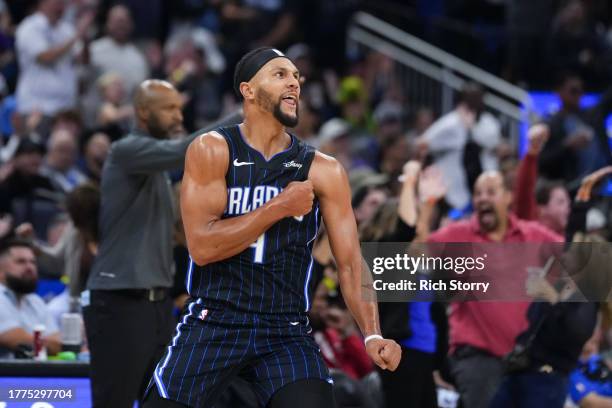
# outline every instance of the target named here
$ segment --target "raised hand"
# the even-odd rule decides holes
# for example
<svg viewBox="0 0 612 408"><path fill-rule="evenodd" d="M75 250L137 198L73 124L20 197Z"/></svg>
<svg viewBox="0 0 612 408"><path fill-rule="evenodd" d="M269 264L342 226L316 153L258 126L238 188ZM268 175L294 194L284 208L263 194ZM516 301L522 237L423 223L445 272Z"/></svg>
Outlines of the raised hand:
<svg viewBox="0 0 612 408"><path fill-rule="evenodd" d="M20 238L23 239L29 239L27 240L33 239L35 235L34 233L34 229L31 223L23 223L18 226L17 226L15 230L15 234Z"/></svg>
<svg viewBox="0 0 612 408"><path fill-rule="evenodd" d="M439 168L432 166L428 166L421 174L419 179L418 192L421 202L433 202L437 201L445 195L448 187L444 181L442 173Z"/></svg>
<svg viewBox="0 0 612 408"><path fill-rule="evenodd" d="M527 137L529 142L528 151L529 155L537 155L541 152L543 147L548 139L550 134L550 130L547 124L540 123L542 124L537 124L529 128Z"/></svg>
<svg viewBox="0 0 612 408"><path fill-rule="evenodd" d="M12 228L13 222L12 216L9 214L5 214L1 216L0 217L0 238L2 238L6 236L10 233Z"/></svg>
<svg viewBox="0 0 612 408"><path fill-rule="evenodd" d="M411 184L415 183L418 177L421 170L421 165L419 161L415 160L411 160L404 164L403 168L403 172L400 177L400 181L405 183L407 182Z"/></svg>
<svg viewBox="0 0 612 408"><path fill-rule="evenodd" d="M592 188L603 178L608 175L612 174L612 166L606 166L588 175L583 179L580 187L576 195L576 199L579 201L589 201L591 198Z"/></svg>
<svg viewBox="0 0 612 408"><path fill-rule="evenodd" d="M91 11L87 11L80 16L77 21L76 27L77 37L80 39L84 39L86 35L90 29L95 18L95 12Z"/></svg>

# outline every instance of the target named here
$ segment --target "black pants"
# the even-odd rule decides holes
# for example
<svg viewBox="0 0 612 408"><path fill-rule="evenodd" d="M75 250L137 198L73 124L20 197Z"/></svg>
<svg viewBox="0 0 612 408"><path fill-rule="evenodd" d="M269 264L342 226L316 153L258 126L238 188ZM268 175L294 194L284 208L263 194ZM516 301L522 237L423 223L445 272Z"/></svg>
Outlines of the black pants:
<svg viewBox="0 0 612 408"><path fill-rule="evenodd" d="M402 357L399 366L395 372L381 370L380 372L386 404L386 408L437 408L437 401L436 388L433 380L434 362L434 354L426 353L402 346Z"/></svg>
<svg viewBox="0 0 612 408"><path fill-rule="evenodd" d="M154 303L145 298L128 295L121 291L91 291L90 304L83 310L89 348L91 354L90 373L93 404L93 408L132 408L135 400L140 400L152 375L155 365L163 353L165 346L169 343L176 321L172 314L172 300L168 298Z"/></svg>

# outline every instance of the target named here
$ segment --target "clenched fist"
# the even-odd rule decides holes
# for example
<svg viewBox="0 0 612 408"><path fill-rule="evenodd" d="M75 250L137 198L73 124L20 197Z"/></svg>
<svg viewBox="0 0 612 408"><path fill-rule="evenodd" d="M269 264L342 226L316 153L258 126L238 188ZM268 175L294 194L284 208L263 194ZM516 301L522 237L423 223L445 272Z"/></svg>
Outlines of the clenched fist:
<svg viewBox="0 0 612 408"><path fill-rule="evenodd" d="M286 216L300 217L309 213L312 209L314 198L314 194L312 182L308 180L301 182L290 182L285 189L279 194L278 199L281 207L284 211Z"/></svg>
<svg viewBox="0 0 612 408"><path fill-rule="evenodd" d="M529 128L528 135L529 146L528 149L528 153L532 155L537 155L541 152L544 145L548 139L550 134L550 128L545 124L537 124Z"/></svg>
<svg viewBox="0 0 612 408"><path fill-rule="evenodd" d="M393 340L387 339L372 339L367 342L366 346L366 350L371 359L381 368L386 370L393 371L398 367L401 357L401 348L399 344Z"/></svg>

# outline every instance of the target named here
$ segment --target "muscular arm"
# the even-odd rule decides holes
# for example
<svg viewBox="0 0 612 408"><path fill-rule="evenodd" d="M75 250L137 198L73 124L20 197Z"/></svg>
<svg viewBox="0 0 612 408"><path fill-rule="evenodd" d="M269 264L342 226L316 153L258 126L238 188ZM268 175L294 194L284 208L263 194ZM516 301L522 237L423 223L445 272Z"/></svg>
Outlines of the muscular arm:
<svg viewBox="0 0 612 408"><path fill-rule="evenodd" d="M347 176L341 165L334 159L317 152L309 173L309 178L313 184L315 194L319 200L323 217L328 234L331 248L337 264L339 281L344 299L364 336L380 335L380 328L376 298L371 283L371 276L368 271L362 269L362 259L358 237L356 223L350 202L350 190ZM394 340L379 338L370 338L366 345L366 350L371 359L382 369L396 370L401 357L401 348ZM363 295L368 288L371 293L364 299Z"/></svg>
<svg viewBox="0 0 612 408"><path fill-rule="evenodd" d="M377 303L362 300L362 259L356 223L350 201L350 189L347 176L341 165L333 158L317 153L311 167L309 177L313 182L315 194L319 200L324 223L329 236L330 245L337 264L339 281L344 299L363 335L380 334Z"/></svg>
<svg viewBox="0 0 612 408"><path fill-rule="evenodd" d="M212 132L196 138L188 148L185 165L185 172L181 188L181 211L189 251L194 262L199 265L204 265L231 257L245 250L263 233L275 223L287 216L296 215L288 202L294 191L290 185L279 195L255 210L237 217L221 219L227 204L227 189L225 177L229 164L229 152L226 141L218 133Z"/></svg>

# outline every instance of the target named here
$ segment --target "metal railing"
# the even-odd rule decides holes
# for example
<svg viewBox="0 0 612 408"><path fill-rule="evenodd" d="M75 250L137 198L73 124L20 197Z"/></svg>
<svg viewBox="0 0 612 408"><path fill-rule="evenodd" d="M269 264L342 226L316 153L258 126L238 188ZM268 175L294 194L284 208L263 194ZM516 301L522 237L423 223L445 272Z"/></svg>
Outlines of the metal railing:
<svg viewBox="0 0 612 408"><path fill-rule="evenodd" d="M418 38L378 18L363 12L357 12L354 17L347 33L348 46L351 48L375 50L387 56L396 62L397 75L408 101L413 107L426 106L442 114L452 110L455 92L459 91L467 80L480 84L485 91L484 102L487 110L497 115L504 127L505 134L513 141L517 140L519 132L519 124L524 118L523 107L530 111L530 97L526 91L488 72Z"/></svg>

